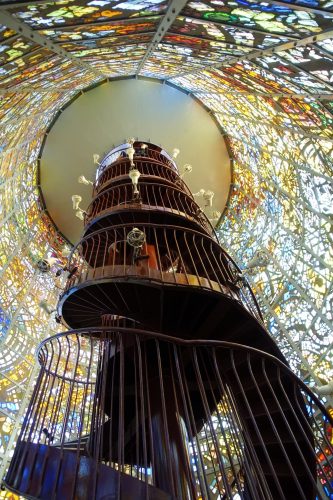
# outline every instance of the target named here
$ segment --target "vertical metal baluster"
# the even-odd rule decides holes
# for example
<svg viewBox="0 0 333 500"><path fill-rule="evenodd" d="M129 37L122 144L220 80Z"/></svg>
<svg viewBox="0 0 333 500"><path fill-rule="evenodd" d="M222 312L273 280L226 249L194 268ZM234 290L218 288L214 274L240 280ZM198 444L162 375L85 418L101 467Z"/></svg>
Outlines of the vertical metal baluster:
<svg viewBox="0 0 333 500"><path fill-rule="evenodd" d="M94 243L95 245L96 235L97 237L97 242L98 240L97 247L94 255L92 251L90 253L91 256L94 256L94 259L92 264L91 264L94 271L93 276L95 276L95 271L98 266L97 265L98 261L97 260L100 255L101 237L101 233L97 233L97 234L90 238Z"/></svg>
<svg viewBox="0 0 333 500"><path fill-rule="evenodd" d="M48 395L46 405L40 400L39 406L39 411L38 418L35 414L35 421L36 429L40 426L42 430L44 427L44 423L47 409L48 409L51 396L55 379L55 377L48 373L47 382L44 386L42 391L43 395L43 401L45 393ZM54 355L53 343L51 341L50 349L52 354L50 359L49 366L50 368L52 363ZM43 409L45 410L43 415L41 425L39 423ZM40 441L41 435L41 429L39 433L38 441ZM57 370L59 359L58 359L56 367ZM51 388L50 385L50 380L52 379ZM46 387L48 389L46 392ZM51 414L52 417L52 411ZM52 434L52 428L51 431Z"/></svg>
<svg viewBox="0 0 333 500"><path fill-rule="evenodd" d="M109 464L111 465L113 461L113 444L112 440L113 434L113 422L114 418L113 416L115 412L114 403L114 396L115 378L117 358L117 354L119 349L119 332L115 332L114 330L110 330L112 331L111 343L113 354L112 370L111 381L110 400L109 419L109 424L110 428L109 433Z"/></svg>
<svg viewBox="0 0 333 500"><path fill-rule="evenodd" d="M176 271L175 273L174 264L174 260L172 256L172 252L170 250L168 239L166 236L166 231L164 231L163 235L167 251L167 255L170 261L170 263L172 270L175 284L177 282ZM170 235L171 234L168 230L168 234Z"/></svg>
<svg viewBox="0 0 333 500"><path fill-rule="evenodd" d="M179 190L179 193L181 193L183 202L182 201L183 206L183 210L187 216L188 217L195 219L193 220L198 220L198 218L196 214L196 208L194 204L187 194Z"/></svg>
<svg viewBox="0 0 333 500"><path fill-rule="evenodd" d="M196 237L197 243L196 247L198 259L200 262L202 266L203 272L204 273L206 278L209 282L210 288L214 289L211 279L211 275L212 273L219 284L218 279L216 274L214 268L211 263L210 258L207 254L205 250L205 243L208 239L204 236L200 236L202 235L195 234L194 236L193 234L193 240L195 236ZM202 256L206 255L206 257L205 261L204 261ZM199 250L199 247L201 247L202 251ZM206 262L207 265L205 265L205 262Z"/></svg>
<svg viewBox="0 0 333 500"><path fill-rule="evenodd" d="M196 264L194 260L193 254L197 256L198 254L195 238L195 236L193 232L185 231L183 231L184 244L186 245L186 256L188 257L192 264L193 268L193 274L195 274L197 279L197 284L201 287L201 283L200 276L197 270ZM188 242L188 237L192 236L193 246L193 253L192 255L191 246Z"/></svg>
<svg viewBox="0 0 333 500"><path fill-rule="evenodd" d="M198 475L200 486L202 490L202 498L208 498L212 495L208 484L207 479L205 472L205 466L199 439L198 436L197 426L195 421L190 394L188 386L188 382L182 358L180 358L180 362L182 370L183 376L183 382L186 395L187 399L189 402L189 413L194 431L194 437L195 447L193 447L198 455L200 461L196 460ZM193 355L193 351L190 347L190 362L194 364Z"/></svg>
<svg viewBox="0 0 333 500"><path fill-rule="evenodd" d="M163 190L164 186L162 186L159 184L155 184L155 187L153 191L154 197L154 203L155 205L154 210L162 208L164 206L163 199ZM156 191L158 191L158 198L156 195Z"/></svg>
<svg viewBox="0 0 333 500"><path fill-rule="evenodd" d="M175 351L176 347L174 343L173 345L168 344L169 364L171 368L170 370L171 374L171 378L173 393L174 398L176 406L176 413L179 419L182 418L180 404L183 403L183 397L179 398L179 389L177 392L175 376L173 371L177 370L175 363ZM188 484L189 491L192 498L196 498L195 478L191 467L189 462L188 445L187 441L184 440L189 438L188 437L189 434L187 429L186 431L188 435L184 437L184 433L182 429L181 433L182 435L182 452L187 459L186 462L186 468ZM185 414L185 409L183 404L184 412ZM185 428L187 424L184 422Z"/></svg>
<svg viewBox="0 0 333 500"><path fill-rule="evenodd" d="M287 418L285 416L285 410L281 406L281 402L276 396L276 389L273 388L266 372L266 360L262 359L261 361L263 369L263 374L266 381L271 390L274 400L278 407L284 422L286 428L290 437L293 441L296 449L298 453L299 457L303 463L304 466L307 470L309 475L311 476L311 472L309 470L308 465L301 450L295 437L295 433L291 428ZM317 456L314 450L313 446L311 446L310 450L313 454L314 458L317 459ZM277 366L276 369L278 374L278 378L280 378L279 372L279 368ZM286 395L287 405L289 401L289 399ZM302 427L301 423L299 427Z"/></svg>
<svg viewBox="0 0 333 500"><path fill-rule="evenodd" d="M247 410L249 414L252 423L255 430L256 435L260 443L261 448L263 452L269 468L275 484L278 490L279 496L280 494L281 499L284 498L284 495L278 478L268 452L264 441L260 432L244 389L238 374L237 369L235 364L234 355L232 351L231 356L232 367L234 373Z"/></svg>
<svg viewBox="0 0 333 500"><path fill-rule="evenodd" d="M54 479L51 497L52 498L56 496L58 486L59 478L63 457L63 446L66 436L66 429L68 422L69 415L71 402L72 386L73 382L69 382L69 394L66 398L66 403L61 405L61 408L65 407L65 413L63 419L62 428L60 438L60 452L59 459L57 464L55 477ZM63 339L66 339L67 345L67 353L64 371L60 374L56 374L62 378L63 383L64 381L63 387L66 387L66 379L72 352L71 351L71 345L69 340L67 336L64 336ZM75 376L78 364L78 360L76 357L76 361L74 371L74 376ZM59 414L57 411L57 417Z"/></svg>
<svg viewBox="0 0 333 500"><path fill-rule="evenodd" d="M89 354L90 352L89 359L86 379L83 383L83 393L81 405L81 410L79 422L78 437L78 441L76 453L75 470L73 475L74 479L72 487L72 497L75 498L77 486L78 472L80 461L80 451L81 445L82 435L84 431L84 417L86 412L88 392L90 388L91 392L91 379L90 380L93 355L93 350L94 348L92 338L90 335L89 340L89 348L90 346ZM89 405L87 414L90 415L90 405ZM81 342L80 338L77 339ZM91 398L91 393L90 394L90 400Z"/></svg>
<svg viewBox="0 0 333 500"><path fill-rule="evenodd" d="M60 365L62 370L60 363L63 353L61 347L61 341L63 337L55 339L54 343L58 342L57 343L57 350L55 354L53 343L53 339L50 343L50 346L52 350L52 354L49 365L50 376L52 376L53 380L49 394L51 395L52 390L56 389L56 393L50 414L49 429L52 436L56 437L56 429L59 409L61 404L62 399L63 385L63 378L58 376L57 375L59 371L59 367ZM51 371L52 362L54 357L56 357L56 363L55 367ZM44 426L44 422L42 422L41 427L42 429ZM56 387L54 387L55 381L56 383Z"/></svg>
<svg viewBox="0 0 333 500"><path fill-rule="evenodd" d="M221 489L220 484L220 480L217 472L215 466L215 462L216 462L215 458L212 454L212 452L211 445L209 437L207 433L207 423L204 423L203 427L203 431L205 435L205 441L212 465L214 473L214 477L220 497L224 499L226 499L226 493L224 496L224 492ZM217 456L220 453L219 448L214 445L214 449ZM223 478L223 476L220 467L219 466L220 473ZM228 480L226 477L226 481L228 482Z"/></svg>
<svg viewBox="0 0 333 500"><path fill-rule="evenodd" d="M31 438L34 419L36 412L36 406L38 410L41 406L36 402L41 399L42 392L41 387L45 386L45 380L47 380L48 375L44 367L41 367L33 393L32 397L25 416L21 431L18 438L17 444L22 450L22 445L24 442L23 452L17 453L10 465L9 472L10 476L15 473L15 482L20 483L19 478L21 478L22 470L24 471L24 466L27 456L28 451L27 446Z"/></svg>
<svg viewBox="0 0 333 500"><path fill-rule="evenodd" d="M209 251L212 258L215 263L216 264L211 266L219 270L220 274L220 279L218 280L220 284L222 284L226 283L229 279L229 272L223 264L223 259L221 259L217 260L216 255L218 255L222 256L223 252L221 248L211 239L210 240L210 246Z"/></svg>
<svg viewBox="0 0 333 500"><path fill-rule="evenodd" d="M227 395L227 404L230 409L230 414L232 418L236 423L236 432L242 430L245 442L251 455L252 462L255 467L257 478L260 482L257 486L253 484L252 478L253 476L253 470L250 470L246 459L244 462L244 467L248 484L249 484L251 494L255 497L259 494L258 486L260 486L260 492L262 492L262 499L266 500L271 498L271 496L266 479L262 471L258 457L253 446L252 442L247 439L247 434L243 430L243 425L239 417L239 413L235 404L233 393L228 387L226 387L222 381L218 368L215 349L213 355L214 364L218 380L220 385L224 390ZM233 355L233 350L228 350L229 358L231 363ZM263 491L261 491L263 487Z"/></svg>
<svg viewBox="0 0 333 500"><path fill-rule="evenodd" d="M122 237L123 245L123 261L122 265L123 269L123 273L125 276L126 272L126 268L127 266L126 259L127 261L126 255L127 257L127 251L130 250L129 246L127 243L127 227L124 226L122 230L123 234L123 239Z"/></svg>
<svg viewBox="0 0 333 500"><path fill-rule="evenodd" d="M303 413L302 409L299 405L297 397L292 402L286 392L281 379L280 370L278 373L278 379L279 385L283 392L287 402L288 406L296 421L300 423L299 428L299 432L304 438L305 443L307 444L308 448L313 454L323 475L329 483L330 481L320 463L318 463L316 454L313 448L313 444L310 440L308 435L305 433L304 428L307 428L309 432L311 437L313 437L313 431L307 419ZM306 460L302 460L307 471L310 479L315 489L317 487L307 463ZM295 446L298 450L301 456L303 456L303 454L299 447L298 443L295 439ZM298 417L295 411L295 403L298 408L299 412L299 416ZM317 493L321 499L322 497L318 490ZM303 424L299 421L302 420Z"/></svg>
<svg viewBox="0 0 333 500"><path fill-rule="evenodd" d="M166 203L162 192L161 194L161 198L163 203L163 207L164 209L168 208L172 210L174 210L176 204L176 208L179 212L176 202L174 194L174 189L163 185L162 187L161 185L161 189L164 193L167 201L167 203ZM174 202L173 204L170 197L170 193Z"/></svg>
<svg viewBox="0 0 333 500"><path fill-rule="evenodd" d="M249 352L247 355L247 359L249 370L250 376L255 386L261 402L263 406L271 428L278 442L290 471L291 474L296 484L300 494L303 499L307 500L304 495L297 477L294 471L294 469L290 461L282 442L278 431L268 408L257 381L253 373L251 361L251 356ZM261 371L260 376L263 375ZM274 392L272 390L271 394ZM283 411L282 414L283 417Z"/></svg>
<svg viewBox="0 0 333 500"><path fill-rule="evenodd" d="M124 415L125 413L124 400L124 349L122 336L120 334L119 339L119 356L120 354L119 362L119 378L120 382L119 395L119 426L118 449L118 464L120 472L124 472ZM119 489L120 487L120 475L119 477ZM118 495L120 495L120 488L118 491Z"/></svg>
<svg viewBox="0 0 333 500"><path fill-rule="evenodd" d="M148 486L148 480L147 471L148 467L147 452L147 448L146 427L145 429L146 421L145 406L143 378L142 354L141 349L141 345L139 337L136 334L135 339L137 347L138 359L139 382L140 406L141 421L142 431L142 437L143 457L143 461L145 473L145 484L146 482L145 495L147 500L149 499Z"/></svg>
<svg viewBox="0 0 333 500"><path fill-rule="evenodd" d="M232 412L229 407L224 408L224 415L225 419L228 423L229 430L232 429L229 436L226 435L223 423L218 406L220 404L223 409L223 399L227 397L224 385L219 377L216 360L216 353L214 347L209 351L213 353L214 365L215 379L212 380L208 373L207 367L202 359L202 363L205 369L206 376L214 403L215 410L219 423L220 430L227 452L228 459L230 463L233 475L236 481L239 494L242 496L240 483L239 483L237 471L235 469L231 452L230 444L233 444L239 464L241 465L242 459L239 453L240 443L235 441L233 434L234 432L237 436L240 431L239 427L230 422L229 416ZM216 400L212 384L212 382L218 382L219 388L219 392L222 396L222 400L219 402ZM217 448L217 454L219 451Z"/></svg>
<svg viewBox="0 0 333 500"><path fill-rule="evenodd" d="M166 466L170 480L170 484L171 490L173 495L176 495L174 480L172 469L172 461L170 443L167 420L166 405L164 386L163 373L159 341L155 339L157 357L159 384L161 399L162 420L165 445L166 457Z"/></svg>
<svg viewBox="0 0 333 500"><path fill-rule="evenodd" d="M198 386L202 403L204 408L206 420L207 420L213 440L215 448L218 449L218 440L215 431L213 424L212 426L211 415L209 409L209 405L207 399L206 393L202 379L197 356L197 351L196 347L192 347L192 355L193 357L196 376L196 379ZM230 499L232 499L232 493L225 473L224 466L222 462L220 454L218 452L217 457L220 470L223 480L224 485Z"/></svg>
<svg viewBox="0 0 333 500"><path fill-rule="evenodd" d="M173 232L174 241L177 248L179 261L181 262L182 266L182 274L184 274L186 278L187 282L187 284L190 284L187 271L187 267L184 262L183 260L182 253L180 250L177 239L177 236L176 229L174 229Z"/></svg>
<svg viewBox="0 0 333 500"><path fill-rule="evenodd" d="M160 248L159 241L157 235L156 227L154 226L153 228L154 242L158 264L159 270L162 276L163 269L161 259L160 252ZM167 229L163 228L163 232L164 240L166 237L166 230Z"/></svg>
<svg viewBox="0 0 333 500"><path fill-rule="evenodd" d="M138 410L139 405L138 401L139 397L138 384L138 362L137 358L138 356L137 347L136 343L133 352L134 380L134 385L135 407L135 418L134 416L135 422L135 461L137 469L137 477L139 477L140 461L140 455L139 451L140 447L140 435L139 408Z"/></svg>
<svg viewBox="0 0 333 500"><path fill-rule="evenodd" d="M154 454L154 443L152 425L152 417L150 403L150 395L151 397L150 389L148 371L148 366L149 362L147 359L147 345L145 341L143 344L143 361L144 377L146 390L147 410L148 425L149 433L150 447L149 445L151 457L152 477L152 482L154 486L156 483L155 469ZM156 345L155 348L156 350Z"/></svg>

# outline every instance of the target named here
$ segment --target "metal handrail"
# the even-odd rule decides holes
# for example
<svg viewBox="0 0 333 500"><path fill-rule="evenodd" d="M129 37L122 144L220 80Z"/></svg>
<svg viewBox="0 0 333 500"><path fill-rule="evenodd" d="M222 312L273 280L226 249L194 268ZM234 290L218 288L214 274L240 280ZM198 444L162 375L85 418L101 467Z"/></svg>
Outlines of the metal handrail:
<svg viewBox="0 0 333 500"><path fill-rule="evenodd" d="M193 276L197 286L225 293L240 301L255 318L262 322L262 317L258 304L250 287L245 280L239 281L235 273L238 268L229 256L212 237L207 234L191 229L178 226L165 226L160 224L146 223L135 224L138 229L147 235L146 240L147 245L143 246L137 256L133 248L127 241L127 235L133 228L133 223L127 223L112 226L95 231L81 239L74 247L68 259L68 269L77 268L76 272L67 282L65 290L86 281L91 271L98 268L100 277L104 276L111 277L114 272L117 277L121 276L136 275L142 279L144 274L148 277L161 280L167 279L176 285L179 281L178 277L184 276L183 284L193 284ZM144 261L140 260L140 256L146 252L147 257Z"/></svg>
<svg viewBox="0 0 333 500"><path fill-rule="evenodd" d="M134 164L140 171L143 176L152 176L157 178L161 181L164 180L173 184L177 183L185 191L192 197L192 194L185 182L180 177L178 171L166 164L143 157L134 157ZM119 180L123 177L128 176L131 165L129 158L121 157L114 162L102 172L94 183L93 194L95 195L101 191L109 182Z"/></svg>
<svg viewBox="0 0 333 500"><path fill-rule="evenodd" d="M6 481L10 488L33 497L42 486L41 477L47 459L56 465L48 487L59 493L70 487L69 498L89 487L89 498L95 498L94 488L104 487L104 481L112 481L114 470L122 474L122 488L126 488L126 475L136 479L138 492L141 484L162 489L174 498L195 500L199 496L204 498L232 500L236 494L258 500L273 498L299 498L303 500L325 499L325 494L316 481L319 477L329 495L333 473L329 424L333 423L323 404L301 380L279 359L267 352L228 341L187 340L144 329L124 327L118 318L114 325L110 316L110 325L103 328L84 328L60 333L43 341L37 352L41 368ZM81 477L82 466L89 476L89 481ZM174 408L178 416L176 420L170 408ZM145 494L138 494L136 498L146 498Z"/></svg>
<svg viewBox="0 0 333 500"><path fill-rule="evenodd" d="M148 146L147 148L143 149L137 146L138 142L136 142L134 148L135 150L134 157L143 157L147 158L163 163L177 171L178 171L177 167L175 163L169 155L163 150L158 151ZM125 145L121 145L116 148L112 150L105 156L101 162L97 171L97 176L99 176L108 168L121 158L128 158L127 151L130 146L129 143ZM140 145L143 143L139 143Z"/></svg>
<svg viewBox="0 0 333 500"><path fill-rule="evenodd" d="M134 205L147 209L163 210L168 209L173 212L178 212L180 215L189 217L200 223L208 233L213 233L213 228L206 215L195 201L188 193L174 185L170 185L159 182L140 182L138 186L139 196L134 198L132 185L129 180L113 186L98 193L87 208L84 220L85 224L87 224L97 217L104 211L108 210L111 212L115 207L123 209L130 205L131 209Z"/></svg>

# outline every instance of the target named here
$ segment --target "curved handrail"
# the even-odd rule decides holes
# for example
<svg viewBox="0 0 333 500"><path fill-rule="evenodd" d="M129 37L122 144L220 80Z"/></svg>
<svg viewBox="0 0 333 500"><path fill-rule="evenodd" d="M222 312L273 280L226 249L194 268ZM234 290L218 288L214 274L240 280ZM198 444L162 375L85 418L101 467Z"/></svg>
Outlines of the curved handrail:
<svg viewBox="0 0 333 500"><path fill-rule="evenodd" d="M169 233L179 231L180 234L198 238L201 241L206 240L212 247L212 260L207 261L213 270L213 260L216 263L215 255L219 255L223 260L222 264L224 268L223 273L225 274L224 279L232 286L238 290L241 301L249 306L256 318L263 322L263 317L254 294L248 282L244 278L239 285L236 277L242 275L241 270L229 255L217 242L214 238L206 233L199 232L191 228L185 228L181 226L170 226L166 227L162 224L146 223L139 223L135 225L139 228L159 230ZM97 230L87 235L78 242L73 248L68 258L68 267L71 268L71 261L73 260L75 252L79 252L79 246L87 242L88 240L93 241L94 238L99 238L103 233L106 235L120 231L124 233L125 229L133 229L133 223L124 223L115 225ZM238 274L235 278L235 272L231 272L229 264L230 262ZM242 290L242 286L250 293L249 300L246 295ZM181 258L181 253L178 248L178 254ZM196 255L200 255L196 249ZM107 257L104 254L104 260ZM78 257L83 258L80 254ZM125 241L123 238L121 241ZM254 307L254 313L252 305Z"/></svg>
<svg viewBox="0 0 333 500"><path fill-rule="evenodd" d="M226 341L199 339L187 339L175 337L158 332L127 327L115 326L106 326L108 327L88 328L80 328L58 333L43 340L36 349L35 356L39 363L38 357L40 352L45 345L56 338L65 337L69 335L77 335L90 334L99 332L104 333L124 333L132 335L137 335L155 339L159 339L169 343L174 344L193 347L194 346L219 347L229 349L235 349L255 354L271 361L275 363L289 376L313 399L316 404L327 417L333 427L333 419L327 411L324 405L308 386L282 361L275 356L259 349L242 344Z"/></svg>
<svg viewBox="0 0 333 500"><path fill-rule="evenodd" d="M213 233L214 229L206 215L191 195L178 187L174 185L167 185L160 182L140 182L138 187L140 194L140 203L146 206L159 210L166 208L181 212L184 216L188 215L202 225L207 232ZM109 209L111 213L113 207L138 202L133 199L133 193L132 184L128 181L113 186L97 193L86 210L84 221L86 225L101 213L101 211Z"/></svg>
<svg viewBox="0 0 333 500"><path fill-rule="evenodd" d="M6 480L9 486L32 496L40 484L41 472L50 455L55 456L55 467L63 472L74 493L87 487L87 481L78 474L82 456L89 457L91 481L95 481L94 471L103 466L110 479L115 469L160 488L174 498L184 498L182 485L191 487L189 498L210 498L210 484L217 485L219 497L232 500L237 492L241 498L249 491L252 498L301 498L305 500L324 499L324 495L318 484L318 478L331 492L332 452L330 429L333 422L321 401L275 354L274 348L267 351L224 340L184 339L149 330L128 327L116 317L116 325L111 316L109 327L83 328L59 333L43 341L36 354L41 367L33 396L25 416L16 451ZM64 490L55 473L52 477L51 487L60 494ZM183 483L177 483L178 475L183 476Z"/></svg>
<svg viewBox="0 0 333 500"><path fill-rule="evenodd" d="M134 157L139 157L139 156L160 161L160 162L172 167L173 169L177 171L177 167L175 163L167 153L161 148L159 152L156 148L149 147L149 145L143 150L140 145L144 143L144 141L135 141L134 144L135 154L134 152ZM102 160L99 167L97 172L98 176L106 170L109 166L114 164L123 153L127 154L126 152L131 145L128 143L124 143L108 152L106 156ZM108 160L115 156L115 159L111 161ZM137 147L139 143L140 147Z"/></svg>
<svg viewBox="0 0 333 500"><path fill-rule="evenodd" d="M156 159L142 156L134 156L134 164L141 169L151 170L155 168L162 168L162 171L166 174L166 180L175 180L172 182L178 182L190 193L191 193L187 185L180 177L177 170L169 165ZM93 191L94 193L98 192L105 183L111 179L115 179L119 174L116 176L112 175L112 170L124 166L124 171L121 175L126 175L131 165L129 157L120 157L105 168L97 178L93 186ZM154 175L151 173L145 174L145 172L141 172L142 174L149 175ZM159 177L164 178L161 174Z"/></svg>

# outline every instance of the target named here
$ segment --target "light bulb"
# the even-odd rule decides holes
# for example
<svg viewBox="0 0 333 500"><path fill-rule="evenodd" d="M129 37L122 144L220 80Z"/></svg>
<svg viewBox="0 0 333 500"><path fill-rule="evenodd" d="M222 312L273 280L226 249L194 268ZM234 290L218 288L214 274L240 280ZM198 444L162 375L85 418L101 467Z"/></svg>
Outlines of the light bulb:
<svg viewBox="0 0 333 500"><path fill-rule="evenodd" d="M138 184L139 178L141 174L139 170L134 168L135 169L130 169L129 173L129 177L131 180L134 187L134 194L139 194L139 192L137 188Z"/></svg>
<svg viewBox="0 0 333 500"><path fill-rule="evenodd" d="M205 206L207 207L211 207L212 205L212 201L214 196L214 192L213 192L209 190L204 192L203 197L205 201Z"/></svg>
<svg viewBox="0 0 333 500"><path fill-rule="evenodd" d="M195 197L199 196L203 196L205 194L205 190L204 189L200 189L197 193L193 193L194 198Z"/></svg>
<svg viewBox="0 0 333 500"><path fill-rule="evenodd" d="M89 185L93 185L93 182L87 179L86 179L84 175L80 175L78 178L78 182L82 184Z"/></svg>
<svg viewBox="0 0 333 500"><path fill-rule="evenodd" d="M80 219L80 220L84 220L84 211L80 209L75 212L76 217Z"/></svg>
<svg viewBox="0 0 333 500"><path fill-rule="evenodd" d="M176 159L178 155L180 152L180 150L178 148L174 148L172 152L172 155L173 159Z"/></svg>
<svg viewBox="0 0 333 500"><path fill-rule="evenodd" d="M126 152L130 160L131 164L131 166L134 166L133 157L134 159L135 150L132 146L126 150Z"/></svg>
<svg viewBox="0 0 333 500"><path fill-rule="evenodd" d="M53 312L54 312L54 311L45 300L42 300L39 304L39 305L41 308L42 309L49 315Z"/></svg>
<svg viewBox="0 0 333 500"><path fill-rule="evenodd" d="M191 173L192 171L192 165L188 164L185 164L183 167L183 171L181 175L180 176L181 180L185 175L187 173Z"/></svg>
<svg viewBox="0 0 333 500"><path fill-rule="evenodd" d="M73 209L73 210L77 210L79 207L80 202L82 201L82 197L78 195L72 195Z"/></svg>

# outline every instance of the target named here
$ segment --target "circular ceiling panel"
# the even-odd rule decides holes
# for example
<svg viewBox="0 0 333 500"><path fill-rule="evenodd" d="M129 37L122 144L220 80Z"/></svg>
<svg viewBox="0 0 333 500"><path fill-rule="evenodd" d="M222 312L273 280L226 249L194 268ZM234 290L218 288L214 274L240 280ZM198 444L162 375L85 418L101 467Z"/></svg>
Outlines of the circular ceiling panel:
<svg viewBox="0 0 333 500"><path fill-rule="evenodd" d="M227 200L231 179L230 159L223 136L216 123L202 105L185 93L168 85L146 80L129 79L106 83L84 93L71 104L65 108L51 128L45 141L40 164L40 177L41 187L47 210L62 234L74 244L79 238L83 228L83 222L76 217L72 208L72 195L77 194L82 197L81 208L85 209L89 204L91 197L91 187L78 183L78 177L83 174L88 179L95 180L96 166L93 162L93 155L97 153L101 157L115 145L125 142L127 138L132 137L151 142L161 146L170 153L175 148L181 150L176 160L181 173L184 163L192 164L193 170L183 178L194 193L202 189L214 191L213 208L205 208L206 213L210 218L212 210L223 211ZM198 203L203 207L204 201L198 196Z"/></svg>

